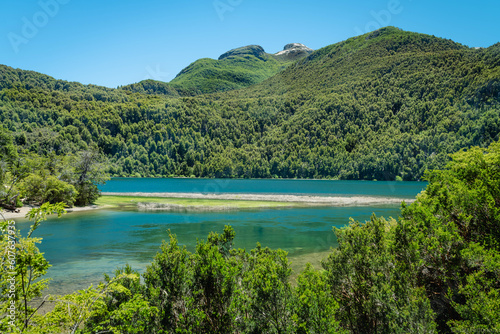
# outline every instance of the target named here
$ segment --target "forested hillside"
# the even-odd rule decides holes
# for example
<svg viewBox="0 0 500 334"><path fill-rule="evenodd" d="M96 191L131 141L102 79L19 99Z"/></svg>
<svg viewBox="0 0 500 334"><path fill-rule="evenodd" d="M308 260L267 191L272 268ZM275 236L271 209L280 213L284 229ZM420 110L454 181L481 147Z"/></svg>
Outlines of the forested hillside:
<svg viewBox="0 0 500 334"><path fill-rule="evenodd" d="M0 66L0 121L11 133L18 148L44 155L51 153L65 154L97 145L111 161L110 171L113 176L129 176L263 177L415 180L421 177L425 169L442 168L449 159L448 154L471 145L486 146L500 137L500 42L486 49L473 49L447 40L388 27L323 48L292 64L271 78L248 88L192 97L154 95L60 81L38 73L13 69L7 66Z"/></svg>

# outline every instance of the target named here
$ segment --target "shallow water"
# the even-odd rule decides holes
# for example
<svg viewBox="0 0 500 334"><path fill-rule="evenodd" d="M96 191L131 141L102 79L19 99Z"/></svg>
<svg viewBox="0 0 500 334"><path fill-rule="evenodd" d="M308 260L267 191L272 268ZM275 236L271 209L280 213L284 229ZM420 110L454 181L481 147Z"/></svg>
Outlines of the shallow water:
<svg viewBox="0 0 500 334"><path fill-rule="evenodd" d="M259 242L264 246L283 249L288 252L291 259L313 253L323 252L338 244L331 228L345 226L351 217L361 221L368 219L373 212L386 217L390 216L397 217L399 210L396 206L381 206L377 207L325 207L255 210L228 212L186 213L100 210L67 214L61 218L51 218L43 223L33 235L44 239L39 247L53 267L49 271L48 277L52 278L51 293L63 293L83 288L102 279L103 272L110 274L118 267L122 267L127 263L142 271L152 260L163 240L168 240L168 230L177 235L180 244L186 245L190 252L194 250L197 239L204 239L212 231L222 232L225 225L230 225L236 230L235 247L250 250ZM20 222L17 227L26 230L30 226L29 222Z"/></svg>
<svg viewBox="0 0 500 334"><path fill-rule="evenodd" d="M53 278L48 292L57 294L66 293L85 288L102 280L103 273L112 274L116 268L129 264L142 272L157 252L163 240L168 240L168 230L177 235L180 244L186 245L190 252L194 250L197 239L205 239L211 231L222 232L225 225L230 225L236 230L235 247L250 250L259 242L264 246L284 249L295 264L293 269L299 269L305 260L319 263L318 256L322 256L332 247L337 247L337 242L331 227L342 227L349 223L349 216L360 221L368 220L373 212L380 216L397 218L400 211L397 204L363 207L316 207L246 210L218 212L166 212L162 211L144 212L133 210L98 210L71 213L59 218L51 218L43 223L33 236L44 238L39 248L51 264L47 277ZM233 180L223 189L234 191L237 183L242 192L256 192L265 188L261 183L277 182L271 190L282 193L291 183L296 185L294 194L339 194L388 196L388 191L395 197L415 196L425 184L421 183L387 182L335 181L300 181L280 180ZM132 185L129 191L138 191L135 187L141 185L141 191L148 192L158 191L157 183L170 181L154 179L120 179L109 183L119 191L124 191L124 184ZM199 192L205 185L219 180L174 179L180 192ZM31 223L21 219L16 226L26 233ZM237 181L253 181L246 190ZM331 187L333 182L336 193L326 192L326 187ZM174 192L173 185L164 191ZM318 187L312 188L311 183Z"/></svg>

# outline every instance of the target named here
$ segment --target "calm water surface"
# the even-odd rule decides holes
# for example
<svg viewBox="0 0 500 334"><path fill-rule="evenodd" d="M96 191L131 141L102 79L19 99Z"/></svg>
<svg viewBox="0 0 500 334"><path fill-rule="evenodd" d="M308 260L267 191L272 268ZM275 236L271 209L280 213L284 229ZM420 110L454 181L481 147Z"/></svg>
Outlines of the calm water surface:
<svg viewBox="0 0 500 334"><path fill-rule="evenodd" d="M247 179L215 179L159 178L113 178L100 188L104 192L177 192L200 193L241 193L264 194L297 194L327 196L344 196L348 197L361 195L368 196L395 197L400 198L413 198L428 184L424 182L366 181L349 181L315 180Z"/></svg>
<svg viewBox="0 0 500 334"><path fill-rule="evenodd" d="M43 223L33 236L44 238L39 247L52 266L47 276L53 279L49 293L68 293L102 280L102 273L110 274L118 267L122 267L127 263L142 272L152 260L163 240L168 240L168 230L177 235L180 244L186 245L193 252L197 239L203 239L212 231L221 232L225 225L231 224L236 232L235 247L251 250L259 241L262 245L287 250L290 258L326 251L338 244L331 228L347 225L350 216L359 221L368 220L372 213L386 217L398 217L399 209L398 205L363 207L320 207L248 210L217 212L145 212L129 210L100 210L67 214L61 218L51 218ZM161 190L171 192L199 192L208 186L219 185L224 192L267 193L283 193L328 195L337 194L380 196L388 196L401 198L414 197L426 184L406 182L375 182L252 180L232 180L223 187L219 184L226 180L158 179L112 179L102 191L138 191L157 192ZM18 226L23 232L29 228L30 223L20 219ZM295 191L285 192L295 184ZM168 189L161 188L161 184L168 185ZM269 184L275 185L269 190Z"/></svg>

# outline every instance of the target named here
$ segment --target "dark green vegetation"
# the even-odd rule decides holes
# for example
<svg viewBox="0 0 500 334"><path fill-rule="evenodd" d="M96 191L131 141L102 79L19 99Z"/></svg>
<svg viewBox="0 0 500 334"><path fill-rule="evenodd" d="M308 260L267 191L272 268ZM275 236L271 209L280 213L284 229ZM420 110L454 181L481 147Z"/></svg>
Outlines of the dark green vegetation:
<svg viewBox="0 0 500 334"><path fill-rule="evenodd" d="M1 144L0 157L0 206L6 209L13 210L24 204L35 204L64 202L65 205L71 207L75 204L81 207L94 202L101 195L97 185L102 184L109 178L105 171L105 160L101 153L94 149L77 152L76 154L56 155L53 151L45 156L41 156L24 148L20 144L17 148L9 134L0 126L0 140Z"/></svg>
<svg viewBox="0 0 500 334"><path fill-rule="evenodd" d="M18 237L20 246L16 254L15 304L20 313L13 324L26 333L59 333L71 331L81 333L384 333L475 333L500 331L500 142L495 142L486 149L477 147L454 154L446 169L427 172L428 186L409 207L403 204L400 218L396 220L373 216L370 221L363 223L353 221L343 229L335 229L339 244L322 263L322 270L315 270L309 264L298 277L296 285L290 284L291 269L286 252L257 246L249 252L233 248L234 230L227 225L222 234L211 233L206 240L199 240L194 254L179 245L174 234L161 248L142 276L128 266L117 271L113 278L107 276L101 285L53 299L56 308L42 317L24 302L40 295L47 282L42 279L30 286L31 279L42 278L49 266L34 244L41 241L31 237L46 213L61 212L61 207L46 205L30 215L36 221L27 238ZM6 279L7 264L1 268L0 290L5 297L10 284ZM3 222L1 248L8 247L8 222ZM0 330L10 329L7 316L0 319ZM1 303L0 314L6 314L8 303Z"/></svg>
<svg viewBox="0 0 500 334"><path fill-rule="evenodd" d="M485 147L500 136L500 43L485 49L472 49L445 39L403 31L390 27L323 48L288 66L285 70L258 84L242 89L190 97L172 97L58 81L41 74L0 66L0 122L11 132L18 147L46 156L51 152L62 155L96 146L110 159L110 174L120 176L168 176L286 178L394 179L419 180L426 169L443 168L449 159L448 154L473 145ZM196 75L213 61L202 60L177 78L187 84L201 79ZM218 61L242 61L251 68L253 63L262 61L252 54L246 58L236 55ZM149 81L150 86L168 91L168 87Z"/></svg>

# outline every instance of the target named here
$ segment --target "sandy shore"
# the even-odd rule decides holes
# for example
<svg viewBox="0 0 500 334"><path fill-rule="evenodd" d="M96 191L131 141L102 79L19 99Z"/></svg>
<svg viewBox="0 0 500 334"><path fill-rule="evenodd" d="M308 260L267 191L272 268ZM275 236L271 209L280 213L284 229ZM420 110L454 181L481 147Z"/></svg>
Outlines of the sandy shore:
<svg viewBox="0 0 500 334"><path fill-rule="evenodd" d="M354 197L309 196L297 195L241 194L213 194L191 193L154 193L132 192L116 192L118 193L103 192L102 195L117 196L146 197L182 198L195 199L207 199L230 200L261 201L285 202L335 206L364 206L390 204L400 204L403 200L407 203L412 203L415 199L407 199L383 197L364 197L360 196Z"/></svg>
<svg viewBox="0 0 500 334"><path fill-rule="evenodd" d="M36 208L33 206L23 206L25 207L18 208L19 212L15 212L5 211L1 212L4 219L14 219L25 218L27 213L33 208ZM69 213L70 212L84 211L97 209L100 208L96 205L89 205L91 206L79 207L68 208L65 210Z"/></svg>

